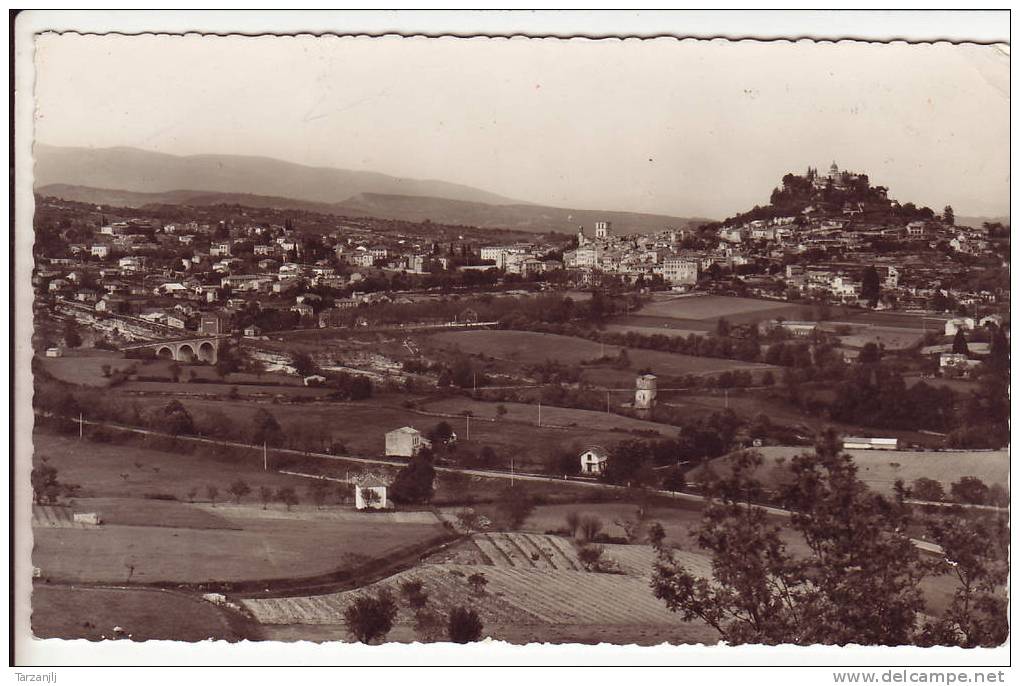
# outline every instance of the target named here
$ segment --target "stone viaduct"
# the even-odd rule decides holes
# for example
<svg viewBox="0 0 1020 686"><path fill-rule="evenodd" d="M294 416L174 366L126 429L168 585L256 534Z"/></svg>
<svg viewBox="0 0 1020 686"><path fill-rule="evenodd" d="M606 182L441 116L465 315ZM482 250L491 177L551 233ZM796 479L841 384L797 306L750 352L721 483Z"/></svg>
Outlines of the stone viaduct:
<svg viewBox="0 0 1020 686"><path fill-rule="evenodd" d="M193 363L199 363L216 364L220 347L226 336L206 336L193 338L150 342L122 347L122 351L149 349L154 349L157 359L173 360L188 364Z"/></svg>

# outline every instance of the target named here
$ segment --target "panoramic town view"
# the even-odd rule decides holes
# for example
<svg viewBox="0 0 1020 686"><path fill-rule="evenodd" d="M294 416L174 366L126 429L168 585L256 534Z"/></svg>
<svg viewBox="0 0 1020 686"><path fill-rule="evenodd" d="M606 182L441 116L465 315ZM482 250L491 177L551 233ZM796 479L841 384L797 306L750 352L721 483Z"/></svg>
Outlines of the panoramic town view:
<svg viewBox="0 0 1020 686"><path fill-rule="evenodd" d="M299 161L304 142L285 160L248 139L199 151L121 132L75 142L60 132L42 71L39 134L34 151L32 631L41 638L469 643L487 638L515 643L1000 646L1008 637L1010 258L1008 198L984 187L963 158L896 171L882 157L896 137L876 126L870 143L789 143L781 158L742 174L743 159L705 165L719 205L683 200L691 211L638 202L639 194L559 201L587 183L588 167L541 177L559 190L526 202L515 188L435 173L386 175L393 167ZM39 49L57 70L90 50L88 37L56 36ZM732 118L763 121L751 98L708 116L724 138ZM156 79L144 89L162 88L197 116L221 105ZM72 86L73 71L52 101L87 108L89 85ZM123 38L111 51L128 71L134 41L178 51L152 37ZM905 46L862 46L865 68ZM735 46L785 59L802 46ZM984 156L984 135L960 129L966 147ZM380 124L363 136L400 139L410 133ZM553 165L558 139L541 133L550 153L533 170ZM982 161L1008 182L1008 157ZM672 162L700 189L696 162ZM501 161L478 149L476 175ZM1008 101L988 118L1008 128ZM916 61L955 58L952 45ZM626 148L626 133L597 143ZM386 73L397 91L413 78ZM642 183L620 175L602 188ZM272 97L254 108L287 109ZM809 57L824 72L828 51ZM165 140L187 140L188 124Z"/></svg>

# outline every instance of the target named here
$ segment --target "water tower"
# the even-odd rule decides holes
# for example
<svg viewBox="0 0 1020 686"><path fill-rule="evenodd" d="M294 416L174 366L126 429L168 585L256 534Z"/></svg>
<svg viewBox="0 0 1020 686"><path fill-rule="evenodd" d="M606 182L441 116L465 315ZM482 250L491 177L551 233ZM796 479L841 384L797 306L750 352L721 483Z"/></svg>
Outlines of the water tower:
<svg viewBox="0 0 1020 686"><path fill-rule="evenodd" d="M637 377L636 384L634 407L638 414L643 417L650 416L654 408L657 392L657 377L652 374L644 374Z"/></svg>

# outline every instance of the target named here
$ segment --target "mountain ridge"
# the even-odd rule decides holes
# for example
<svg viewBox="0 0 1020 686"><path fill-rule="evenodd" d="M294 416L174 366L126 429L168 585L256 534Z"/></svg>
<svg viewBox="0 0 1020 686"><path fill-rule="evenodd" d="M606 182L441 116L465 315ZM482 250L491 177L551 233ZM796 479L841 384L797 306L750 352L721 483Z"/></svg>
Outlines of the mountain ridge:
<svg viewBox="0 0 1020 686"><path fill-rule="evenodd" d="M266 196L248 193L226 193L180 189L158 193L147 193L64 184L52 184L35 188L39 195L92 204L125 207L141 207L155 205L191 205L195 206L234 205L308 211L347 217L368 217L421 223L427 220L441 224L510 229L538 233L551 231L574 232L579 224L591 228L595 221L612 221L622 233L648 233L661 230L666 226L682 227L710 221L702 218L690 218L616 211L582 210L544 206L525 203L498 205L423 196L411 196L375 193L359 193L337 203L324 203L277 196Z"/></svg>
<svg viewBox="0 0 1020 686"><path fill-rule="evenodd" d="M377 172L304 165L264 156L208 154L181 156L124 146L111 148L62 147L39 143L34 146L36 188L59 184L145 193L169 192L187 189L277 197L328 203L341 201L362 192L374 192L416 196L437 197L493 204L520 204L521 201L470 186L443 181L397 177Z"/></svg>

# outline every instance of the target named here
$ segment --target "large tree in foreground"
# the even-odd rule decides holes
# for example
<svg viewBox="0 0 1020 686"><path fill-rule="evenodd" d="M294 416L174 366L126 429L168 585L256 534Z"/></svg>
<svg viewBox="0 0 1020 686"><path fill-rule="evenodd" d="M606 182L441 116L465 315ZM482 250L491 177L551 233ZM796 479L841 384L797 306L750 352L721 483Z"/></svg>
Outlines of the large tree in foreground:
<svg viewBox="0 0 1020 686"><path fill-rule="evenodd" d="M793 458L790 469L793 478L780 495L791 512L790 527L803 542L796 556L788 549L787 540L760 505L767 495L753 475L763 459L754 452L738 453L732 460L732 472L709 485L710 502L697 533L697 543L711 555L714 580L700 579L678 562L664 542L661 527L654 527L652 539L659 553L652 582L654 593L687 621L701 619L711 626L729 643L860 644L898 645L916 642L917 619L924 606L918 585L925 569L905 529L909 510L900 502L870 492L858 478L850 456L839 451L837 435L829 431L821 439L814 452Z"/></svg>
<svg viewBox="0 0 1020 686"><path fill-rule="evenodd" d="M952 520L934 518L928 522L929 537L943 548L944 556L936 562L935 573L948 575L956 580L957 587L950 605L940 617L926 626L921 643L931 645L957 645L965 647L989 647L1001 645L1007 640L1009 633L1006 586L1009 577L1008 556L1010 538L1007 514L975 512Z"/></svg>
<svg viewBox="0 0 1020 686"><path fill-rule="evenodd" d="M358 598L344 610L344 620L349 632L357 641L368 644L385 637L392 627L398 610L395 600L389 592L383 589L375 596L363 596Z"/></svg>

